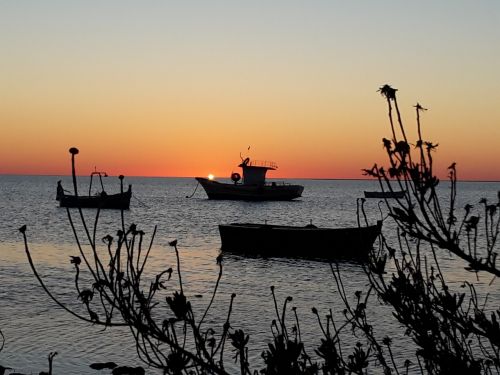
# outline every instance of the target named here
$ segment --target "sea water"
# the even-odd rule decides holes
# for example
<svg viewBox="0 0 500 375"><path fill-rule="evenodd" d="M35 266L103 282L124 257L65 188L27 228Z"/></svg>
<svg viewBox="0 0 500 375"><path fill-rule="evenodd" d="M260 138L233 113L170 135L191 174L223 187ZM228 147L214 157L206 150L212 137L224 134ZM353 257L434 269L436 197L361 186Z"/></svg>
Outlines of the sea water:
<svg viewBox="0 0 500 375"><path fill-rule="evenodd" d="M71 188L71 178L51 176L0 176L0 328L5 338L4 349L0 353L0 364L24 373L37 373L48 368L47 354L57 352L54 362L54 374L95 374L89 363L112 361L120 365L145 366L148 373L157 373L139 361L132 335L127 328L107 328L82 322L55 304L42 289L29 266L19 227L26 225L30 251L38 271L54 296L81 312L74 286L74 267L70 262L70 256L79 255L66 210L55 201L56 183L60 178L66 190ZM288 202L209 201L200 186L190 199L197 182L189 178L126 178L125 182L132 184L131 209L123 216L127 225L133 223L146 233L148 241L156 225L157 231L148 267L149 276L171 267L177 269L174 251L168 242L177 239L180 253L184 292L192 302L198 319L209 302L220 270L215 260L220 253L219 223L250 222L303 226L310 223L324 227L357 226L357 198L363 197L363 190L378 190L378 182L362 180L289 180L285 182L304 185L303 198ZM338 321L342 321L343 306L337 291L329 263L315 260L224 255L222 279L212 309L205 324L220 332L227 316L231 294L236 293L231 319L232 328L245 330L250 336L250 363L257 369L262 366L261 353L272 339L271 324L276 315L270 287L274 286L279 306L288 295L294 297L290 305L296 307L306 348L311 355L320 342L321 335L316 316L310 311L314 306L323 318L331 310ZM391 315L390 309L373 300L370 317L379 337L391 335L397 358L404 358L409 340ZM491 293L490 300L498 306L500 292L495 284L488 286L490 279L480 278L479 282L462 268L466 265L446 252L439 252L441 263L452 285L458 285L465 280L475 281L481 291ZM460 209L467 203L477 205L482 196L495 201L499 183L461 182L456 206ZM338 264L346 290L352 296L356 290L366 290L368 281L359 263L346 261ZM121 225L120 211L108 210L100 213L97 238L110 234L114 235ZM386 213L377 200L367 200L365 207L369 222L373 223ZM107 193L118 192L119 186L116 176L105 179ZM395 243L395 226L388 219L384 223L384 233ZM88 209L83 212L88 223L93 224L96 210ZM88 179L83 177L79 179L80 195L88 188ZM226 368L235 370L229 344ZM166 293L172 293L177 284L172 281ZM442 194L448 193L447 185L443 183ZM78 220L77 211L72 210L74 220Z"/></svg>

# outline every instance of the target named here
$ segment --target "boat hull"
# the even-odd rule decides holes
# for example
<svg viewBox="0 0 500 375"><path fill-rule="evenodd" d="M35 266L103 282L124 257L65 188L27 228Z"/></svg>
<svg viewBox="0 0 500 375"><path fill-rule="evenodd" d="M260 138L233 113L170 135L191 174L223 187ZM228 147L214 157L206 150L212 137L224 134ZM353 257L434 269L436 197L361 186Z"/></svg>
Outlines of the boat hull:
<svg viewBox="0 0 500 375"><path fill-rule="evenodd" d="M209 199L226 200L271 201L281 201L292 200L301 197L304 188L300 185L292 185L285 184L281 185L277 184L265 185L250 185L238 184L222 183L204 178L196 177L196 179L203 187Z"/></svg>
<svg viewBox="0 0 500 375"><path fill-rule="evenodd" d="M58 197L60 207L77 208L88 208L111 209L117 209L128 210L130 206L131 192L130 186L127 192L109 195L83 196L77 196L64 194Z"/></svg>
<svg viewBox="0 0 500 375"><path fill-rule="evenodd" d="M405 195L405 191L364 191L364 194L365 198L403 198Z"/></svg>
<svg viewBox="0 0 500 375"><path fill-rule="evenodd" d="M219 228L221 240L221 251L226 252L268 256L300 257L328 259L349 258L361 258L366 257L373 246L374 241L380 233L382 223L378 221L377 225L365 227L339 228L319 228L311 226L300 227L245 223L221 224Z"/></svg>

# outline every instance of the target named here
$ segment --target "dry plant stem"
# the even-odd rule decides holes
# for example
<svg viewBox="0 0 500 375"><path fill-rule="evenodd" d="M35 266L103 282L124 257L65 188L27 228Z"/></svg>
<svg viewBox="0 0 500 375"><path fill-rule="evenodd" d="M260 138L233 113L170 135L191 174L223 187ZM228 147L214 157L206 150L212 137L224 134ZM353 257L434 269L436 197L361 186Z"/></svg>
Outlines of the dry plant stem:
<svg viewBox="0 0 500 375"><path fill-rule="evenodd" d="M200 328L211 307L216 296L220 281L222 277L223 268L222 265L222 261L220 261L219 264L219 272L215 286L209 303L206 309L205 310L203 315L198 324L197 329L200 330Z"/></svg>
<svg viewBox="0 0 500 375"><path fill-rule="evenodd" d="M132 282L132 294L137 296L141 295L139 287L140 278L138 277L144 270L152 245L152 239L147 252L142 262L141 268L138 272L133 261L136 242L135 234L129 241L128 236L132 230L126 230L118 242L118 249L120 249L124 243L127 248L127 262L126 269L128 277ZM117 308L121 311L127 311L132 315L124 316L127 322L122 325L127 325L137 328L139 333L143 325L139 322L142 316L134 313L133 301L127 302L126 295L120 283L117 283L118 291L111 298L106 294L102 293L101 296L106 296L105 300L112 305L112 308ZM138 333L134 335L141 357L161 369L166 358L157 348L157 344L152 342L150 338ZM200 359L211 357L201 344L199 335L194 329L198 349L203 353L195 355L184 349L185 343L181 346L173 342L164 335L157 336L188 358L201 367L209 369L214 373L226 373L222 370L219 371L214 363L206 363ZM100 273L95 273L87 259L83 250L77 234L76 229L69 213L70 220L80 252L85 263L95 279L99 280ZM111 245L109 242L108 247L111 263L116 262L116 269L120 270L120 256L119 251L113 256L111 249ZM99 259L96 248L92 242L91 248L96 259ZM139 235L138 247L142 247L142 232ZM147 319L150 327L153 321L148 312ZM104 271L103 276L109 284L113 284L112 280L108 279ZM180 266L179 255L177 248L176 249L177 264ZM102 268L102 263L96 262L96 269ZM179 282L182 287L182 281L179 270ZM135 257L138 258L141 252L139 250ZM141 314L149 311L144 308ZM113 267L109 273L113 275ZM136 264L139 264L139 259L136 260ZM149 300L153 299L151 294ZM125 228L123 221L122 228ZM105 307L106 314L109 315L107 311Z"/></svg>
<svg viewBox="0 0 500 375"><path fill-rule="evenodd" d="M179 281L179 285L181 293L182 294L184 294L183 289L182 279L180 267L180 258L176 243L174 246L173 246L175 250L177 263L177 270Z"/></svg>
<svg viewBox="0 0 500 375"><path fill-rule="evenodd" d="M1 329L0 331L0 335L2 342L0 348L0 353L3 349L5 344L5 337Z"/></svg>
<svg viewBox="0 0 500 375"><path fill-rule="evenodd" d="M376 357L386 374L391 374L391 368L387 363L381 346L374 335L371 325L368 325L365 319L364 313L360 316L358 312L359 304L355 311L352 309L347 297L347 296L340 274L338 263L337 262L335 270L332 264L330 266L340 295L345 307L346 316L350 315L349 322L353 324L362 331L377 354ZM366 306L370 292L369 290L365 299L365 306Z"/></svg>
<svg viewBox="0 0 500 375"><path fill-rule="evenodd" d="M144 257L143 262L139 270L139 273L137 274L141 275L142 274L145 267L145 266L153 245L154 239L156 235L157 229L157 225L155 225L154 228L153 233L151 237L150 243L148 247L148 249Z"/></svg>
<svg viewBox="0 0 500 375"><path fill-rule="evenodd" d="M388 107L388 115L391 127L393 138L394 143L396 143L396 139L397 139L394 126L392 114L392 105L389 96L386 96Z"/></svg>
<svg viewBox="0 0 500 375"><path fill-rule="evenodd" d="M99 322L95 322L88 318L76 313L70 309L65 305L58 300L50 291L45 284L39 274L35 266L28 246L26 233L22 232L24 242L25 250L28 260L33 273L37 279L43 289L50 298L60 307L72 315L78 318L89 323L96 324L103 324ZM117 323L107 324L105 325L109 326L128 326L125 323L121 324Z"/></svg>
<svg viewBox="0 0 500 375"><path fill-rule="evenodd" d="M393 99L395 106L397 115L398 123L399 123L401 132L402 132L403 138L406 143L408 143L404 128L399 109L396 96L395 94ZM410 161L411 163L411 160Z"/></svg>
<svg viewBox="0 0 500 375"><path fill-rule="evenodd" d="M219 362L223 364L223 352L224 346L230 326L230 317L232 312L234 300L236 296L235 294L232 294L231 297L227 315L226 320L223 326L223 331L221 339L219 340L219 344L216 349L214 353L214 354L218 352L220 349L220 357Z"/></svg>

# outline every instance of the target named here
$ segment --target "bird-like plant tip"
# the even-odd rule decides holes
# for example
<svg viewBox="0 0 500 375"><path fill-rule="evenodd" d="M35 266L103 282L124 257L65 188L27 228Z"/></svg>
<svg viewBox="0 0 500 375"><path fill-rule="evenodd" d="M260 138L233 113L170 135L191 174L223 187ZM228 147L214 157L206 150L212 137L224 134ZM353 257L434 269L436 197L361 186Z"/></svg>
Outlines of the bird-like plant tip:
<svg viewBox="0 0 500 375"><path fill-rule="evenodd" d="M119 179L122 180L124 179L124 175L119 175Z"/></svg>
<svg viewBox="0 0 500 375"><path fill-rule="evenodd" d="M389 346L391 345L392 341L393 340L389 337L387 336L385 337L384 337L382 341L384 345Z"/></svg>
<svg viewBox="0 0 500 375"><path fill-rule="evenodd" d="M75 147L71 147L69 150L69 152L73 155L75 155L79 153L79 150Z"/></svg>
<svg viewBox="0 0 500 375"><path fill-rule="evenodd" d="M216 264L220 265L221 264L222 264L223 259L223 255L221 254L219 254L216 259Z"/></svg>
<svg viewBox="0 0 500 375"><path fill-rule="evenodd" d="M177 239L174 240L167 243L171 246L174 247L177 245Z"/></svg>
<svg viewBox="0 0 500 375"><path fill-rule="evenodd" d="M428 109L423 107L417 102L418 103L414 106L417 110L418 111L425 111Z"/></svg>
<svg viewBox="0 0 500 375"><path fill-rule="evenodd" d="M112 236L108 234L107 236L106 234L106 236L102 238L102 241L105 243L111 244L112 240L113 242L113 238Z"/></svg>
<svg viewBox="0 0 500 375"><path fill-rule="evenodd" d="M23 235L24 234L27 228L27 227L28 226L24 225L19 228L19 233L20 231Z"/></svg>
<svg viewBox="0 0 500 375"><path fill-rule="evenodd" d="M391 87L390 85L386 84L385 85L380 88L379 88L378 92L380 92L380 94L388 99L395 99L397 89Z"/></svg>

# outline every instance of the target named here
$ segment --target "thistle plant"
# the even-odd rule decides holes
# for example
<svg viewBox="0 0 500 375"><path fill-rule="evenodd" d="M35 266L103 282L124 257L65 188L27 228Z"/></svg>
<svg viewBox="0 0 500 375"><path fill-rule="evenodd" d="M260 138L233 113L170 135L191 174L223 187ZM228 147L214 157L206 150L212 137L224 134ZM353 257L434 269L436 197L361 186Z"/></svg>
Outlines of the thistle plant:
<svg viewBox="0 0 500 375"><path fill-rule="evenodd" d="M83 229L88 235L85 240L76 238L79 255L70 256L69 262L74 266L74 286L76 299L83 308L68 305L55 296L45 284L37 270L30 253L25 225L20 230L24 239L26 253L33 272L45 292L61 307L77 318L93 325L107 327L130 327L140 359L150 367L162 370L164 374L228 374L225 363L227 352L231 351L242 375L260 374L311 374L328 373L327 368L338 369L359 367L352 359L342 358L342 354L332 357L328 346L334 343L340 345L337 336L340 331L333 329L331 315L328 320L326 330L322 327L324 338L316 351L318 360L314 361L306 352L300 331L299 320L295 307L289 307L293 297L287 297L280 309L272 286L271 291L276 313L270 327L273 339L262 355L264 366L259 372L251 370L248 354L249 337L242 328L235 328L230 320L236 294L232 294L227 311L227 316L219 327L205 327L204 321L213 303L222 275L222 255L216 259L219 268L219 272L212 296L201 317L197 319L190 300L186 296L182 280L181 263L176 240L169 243L175 253L176 267L168 267L147 280L147 262L151 252L156 231L156 226L148 243L145 238L146 234L133 224L126 229L118 230L115 237L107 235L100 240L105 249L104 253L98 249L94 224L93 231ZM91 283L82 280L83 267L91 276ZM290 327L288 314L293 312L293 323ZM101 364L94 364L92 368L108 368ZM71 218L71 225L76 234L76 228ZM88 249L83 246L84 242L88 242ZM68 208L68 218L73 216ZM98 221L99 209L94 220ZM319 314L314 308L312 313Z"/></svg>
<svg viewBox="0 0 500 375"><path fill-rule="evenodd" d="M389 163L386 169L375 164L371 169L364 170L365 174L377 178L383 191L393 191L397 188L406 191L405 198L395 200L395 205L386 200L386 207L403 233L436 247L447 250L466 261L470 271L483 271L494 276L500 276L500 268L497 263L497 254L495 250L500 229L499 211L500 193L495 203L489 203L486 198L481 199L483 228L481 233L484 237L486 245L482 251L478 251L478 240L480 220L480 213L474 214L472 205L466 205L461 212L456 206L457 186L457 174L456 163L452 163L448 168L448 174L450 189L447 208L443 206L443 200L438 193L439 179L434 171L433 155L438 145L426 140L422 136L420 116L425 109L418 102L415 106L418 138L412 148L406 137L403 123L396 98L396 89L385 84L379 91L388 103L388 115L393 135L393 140L384 138L383 143ZM399 123L403 139L397 137L393 122ZM456 216L461 215L461 220Z"/></svg>
<svg viewBox="0 0 500 375"><path fill-rule="evenodd" d="M496 261L500 223L498 212L500 208L500 192L496 203L490 204L485 197L479 201L480 210L473 214L473 206L467 203L462 212L457 206L457 172L455 162L449 166L449 196L446 206L438 191L440 181L434 172L433 153L438 145L423 139L420 116L425 109L419 104L415 105L418 138L414 146L408 142L396 98L396 89L386 85L379 90L387 101L389 118L393 139L382 139L389 164L387 168L375 165L364 173L377 179L384 192L399 189L406 191L404 198L390 200L385 198L385 206L397 225L397 245L391 245L383 235L377 252L373 251L364 267L370 283L369 291L375 293L379 300L391 307L395 317L405 328L405 335L410 336L415 345L415 358L422 373L483 373L500 372L500 309L487 309L487 295L480 297L473 283L464 280L459 291L452 290L442 269L440 255L445 250L465 262L463 266L465 270L476 273L477 277L491 277L491 284L500 273L500 269ZM381 346L377 340L370 341L375 352L381 353L380 348L386 347L386 354L390 353L392 339L386 338ZM372 339L372 330L363 330L365 323L359 319L354 319L356 328ZM400 125L401 137L396 136L395 121ZM388 275L388 263L393 265L392 275ZM345 294L341 293L344 297L344 304L348 305ZM398 367L394 362L393 368L397 373Z"/></svg>
<svg viewBox="0 0 500 375"><path fill-rule="evenodd" d="M178 281L174 282L174 270L169 266L148 280L146 269L156 230L156 226L149 242L146 244L145 233L133 224L124 230L118 230L115 236L107 235L101 239L107 256L98 250L95 229L91 232L83 224L88 235L86 239L89 249L84 248L83 241L76 237L79 254L70 257L70 262L74 268L74 285L77 300L83 305L83 310L73 306L69 306L53 295L37 272L29 250L26 234L26 228L21 228L25 243L25 247L29 262L35 275L46 292L58 305L76 317L91 324L107 327L125 326L130 328L135 341L139 357L151 367L161 369L166 373L179 374L189 370L203 371L216 374L225 374L222 351L229 332L229 322L225 321L218 337L215 329L202 327L203 318L197 323L191 303L184 293L180 268L177 268ZM91 276L92 282L89 284L81 280L82 266ZM175 251L179 266L180 264L176 240L169 244ZM170 295L160 298L156 295L171 290ZM73 230L76 231L69 208L68 213ZM218 259L220 269L219 280L222 275L222 260ZM231 300L227 320L229 320L233 296ZM98 209L95 220L97 224L99 213ZM209 305L204 315L208 313Z"/></svg>

